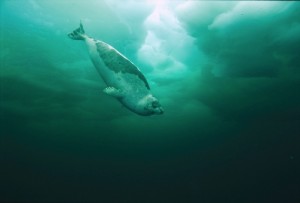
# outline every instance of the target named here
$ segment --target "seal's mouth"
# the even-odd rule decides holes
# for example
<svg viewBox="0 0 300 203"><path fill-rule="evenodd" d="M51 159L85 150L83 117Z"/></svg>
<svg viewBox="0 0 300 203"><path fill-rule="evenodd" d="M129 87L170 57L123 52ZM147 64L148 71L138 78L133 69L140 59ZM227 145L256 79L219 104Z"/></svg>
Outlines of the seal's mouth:
<svg viewBox="0 0 300 203"><path fill-rule="evenodd" d="M156 113L157 114L161 115L162 113L163 115L164 111L162 107L158 107L160 108L157 108Z"/></svg>

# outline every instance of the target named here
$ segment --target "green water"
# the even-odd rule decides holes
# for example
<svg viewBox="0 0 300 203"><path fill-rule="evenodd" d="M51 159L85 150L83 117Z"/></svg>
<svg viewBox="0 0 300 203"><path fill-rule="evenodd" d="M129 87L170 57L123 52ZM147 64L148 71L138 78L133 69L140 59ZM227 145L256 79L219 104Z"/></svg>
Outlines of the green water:
<svg viewBox="0 0 300 203"><path fill-rule="evenodd" d="M0 89L0 202L175 202L232 203L275 202L300 203L300 152L299 148L300 138L300 2L268 1L253 2L247 1L138 1L126 0L88 1L70 0L63 1L29 0L1 0L0 5ZM83 42L69 39L66 35L79 26L80 19L84 25L87 34L112 45L137 65L147 78L152 91L159 99L166 112L162 115L143 117L132 113L113 98L102 93L105 86L90 60L86 47Z"/></svg>

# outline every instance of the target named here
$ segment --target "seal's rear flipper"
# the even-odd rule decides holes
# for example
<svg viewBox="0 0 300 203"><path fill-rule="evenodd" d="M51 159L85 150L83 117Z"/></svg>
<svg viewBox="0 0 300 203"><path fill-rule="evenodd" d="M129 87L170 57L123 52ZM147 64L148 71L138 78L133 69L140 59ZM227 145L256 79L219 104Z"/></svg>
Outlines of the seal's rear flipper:
<svg viewBox="0 0 300 203"><path fill-rule="evenodd" d="M67 35L69 36L69 37L74 40L84 40L85 38L85 31L84 31L82 23L80 21L80 27L75 30Z"/></svg>
<svg viewBox="0 0 300 203"><path fill-rule="evenodd" d="M123 95L122 91L113 87L107 87L102 91L105 93L109 95L114 97L119 98L123 97Z"/></svg>

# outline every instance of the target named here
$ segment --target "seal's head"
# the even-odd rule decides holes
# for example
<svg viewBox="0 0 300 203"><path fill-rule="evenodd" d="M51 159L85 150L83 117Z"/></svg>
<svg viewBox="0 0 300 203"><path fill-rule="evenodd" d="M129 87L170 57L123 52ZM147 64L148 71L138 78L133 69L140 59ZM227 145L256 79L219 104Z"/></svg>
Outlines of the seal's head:
<svg viewBox="0 0 300 203"><path fill-rule="evenodd" d="M136 113L147 116L147 115L162 114L164 113L163 109L160 104L157 98L155 98L152 94L148 94L148 95L142 98L138 103L138 109Z"/></svg>

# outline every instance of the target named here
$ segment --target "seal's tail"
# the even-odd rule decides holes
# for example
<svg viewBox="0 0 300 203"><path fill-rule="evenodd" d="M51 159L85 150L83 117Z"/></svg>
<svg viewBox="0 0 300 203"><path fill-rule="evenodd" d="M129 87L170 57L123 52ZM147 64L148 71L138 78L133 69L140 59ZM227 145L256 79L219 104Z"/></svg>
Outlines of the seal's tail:
<svg viewBox="0 0 300 203"><path fill-rule="evenodd" d="M85 31L84 31L82 23L80 21L80 24L79 28L76 29L72 32L68 34L69 37L74 40L84 40L85 38Z"/></svg>

